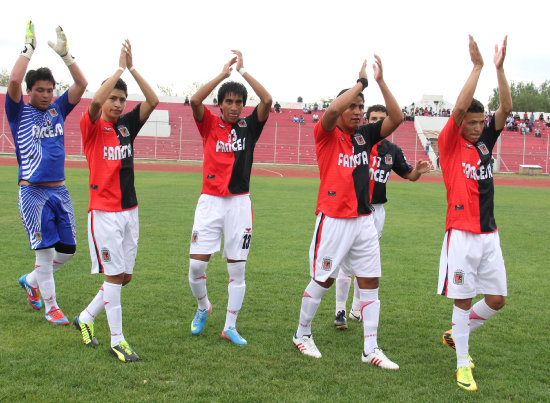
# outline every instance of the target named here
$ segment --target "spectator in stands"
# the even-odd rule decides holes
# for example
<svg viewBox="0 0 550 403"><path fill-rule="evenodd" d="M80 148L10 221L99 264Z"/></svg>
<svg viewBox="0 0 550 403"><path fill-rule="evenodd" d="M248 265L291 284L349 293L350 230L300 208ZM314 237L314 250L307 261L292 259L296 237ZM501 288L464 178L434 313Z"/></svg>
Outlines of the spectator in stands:
<svg viewBox="0 0 550 403"><path fill-rule="evenodd" d="M319 120L319 115L316 113L314 113L312 117L312 121L313 123L317 123Z"/></svg>
<svg viewBox="0 0 550 403"><path fill-rule="evenodd" d="M544 122L544 118L543 113L540 113L539 118L538 120Z"/></svg>
<svg viewBox="0 0 550 403"><path fill-rule="evenodd" d="M532 112L531 111L530 118L530 122L533 123L534 123L535 119L534 117L534 113Z"/></svg>
<svg viewBox="0 0 550 403"><path fill-rule="evenodd" d="M536 128L534 133L534 137L540 138L541 136L541 132L539 128Z"/></svg>
<svg viewBox="0 0 550 403"><path fill-rule="evenodd" d="M318 104L319 103L315 102L313 107L313 111L317 112L318 110Z"/></svg>
<svg viewBox="0 0 550 403"><path fill-rule="evenodd" d="M278 102L277 100L274 105L274 109L276 113L281 113L281 106Z"/></svg>
<svg viewBox="0 0 550 403"><path fill-rule="evenodd" d="M550 114L547 118L546 126L549 127L550 127Z"/></svg>
<svg viewBox="0 0 550 403"><path fill-rule="evenodd" d="M303 116L304 115L300 115L298 122L302 125L306 124L305 123L305 120Z"/></svg>
<svg viewBox="0 0 550 403"><path fill-rule="evenodd" d="M292 119L293 122L298 123L300 122L300 119L296 116L298 115L294 115Z"/></svg>
<svg viewBox="0 0 550 403"><path fill-rule="evenodd" d="M184 102L184 106L189 106L190 104L190 102L188 96L186 96Z"/></svg>

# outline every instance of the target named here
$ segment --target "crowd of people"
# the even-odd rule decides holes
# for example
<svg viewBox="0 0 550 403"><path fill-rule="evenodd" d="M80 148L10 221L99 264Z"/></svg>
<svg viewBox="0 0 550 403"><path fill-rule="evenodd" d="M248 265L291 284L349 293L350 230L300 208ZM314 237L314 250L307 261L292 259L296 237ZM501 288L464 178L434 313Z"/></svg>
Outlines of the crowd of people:
<svg viewBox="0 0 550 403"><path fill-rule="evenodd" d="M381 276L380 241L385 216L386 184L391 171L413 182L431 169L429 163L419 160L414 168L397 145L385 140L403 122L404 114L385 81L381 58L374 54L373 76L386 105L374 105L364 112L368 62L363 63L351 87L343 89L314 126L314 137L320 176L315 225L309 252L310 278L301 297L298 325L291 341L303 355L321 359L322 355L313 340L312 323L322 298L338 277L344 282L337 287L336 327L346 328L346 302L351 276L355 276L355 299L350 315L363 324L361 361L384 369L397 370L399 365L388 358L377 342L380 311L379 280ZM454 300L450 331L443 333L443 342L456 350L456 385L469 391L478 390L471 371L475 367L468 353L469 335L505 305L506 274L493 212L492 149L513 106L503 67L507 39L496 49L494 58L501 104L486 124L483 105L473 97L484 61L476 43L470 35L469 46L473 68L439 137L440 161L447 190L446 232L441 252L438 293ZM246 292L245 269L252 243L253 228L252 205L249 190L254 150L274 103L270 94L246 69L242 52L232 49L233 56L214 77L188 99L203 143L204 156L201 194L197 203L189 240L188 283L197 305L190 326L191 335L201 336L213 307L207 292L207 270L211 256L220 250L223 235L223 258L227 260L228 277L226 318L221 337L241 347L249 343L237 330L237 322ZM92 273L102 273L105 279L93 299L72 321L85 345L95 347L100 344L94 330L94 320L105 310L110 332L109 352L124 363L141 360L125 339L122 327L121 289L128 286L133 276L139 236L138 202L134 184L134 140L160 100L133 64L131 43L127 40L122 44L117 67L100 86L79 122L89 171L88 241ZM14 141L18 163L19 203L22 220L36 261L33 269L18 280L33 310L45 310L45 319L56 326L70 323L56 302L54 274L76 253L75 214L65 184L64 122L88 86L84 75L68 50L65 32L58 26L57 41L49 44L64 61L75 83L54 101L55 80L49 68L26 71L37 45L33 24L29 20L23 49L11 73L5 107ZM124 114L128 89L121 76L128 71L146 99ZM241 116L249 94L244 84L228 80L236 69L261 101L247 116ZM205 106L205 99L217 88L218 115ZM23 100L22 80L26 83L28 103ZM481 293L485 297L472 305L472 298Z"/></svg>

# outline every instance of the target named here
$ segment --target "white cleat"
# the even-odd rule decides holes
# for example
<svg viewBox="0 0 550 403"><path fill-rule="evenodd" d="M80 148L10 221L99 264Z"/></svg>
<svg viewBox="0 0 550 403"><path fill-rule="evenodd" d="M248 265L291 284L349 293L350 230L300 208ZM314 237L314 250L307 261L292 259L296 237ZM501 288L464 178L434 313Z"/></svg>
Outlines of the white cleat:
<svg viewBox="0 0 550 403"><path fill-rule="evenodd" d="M301 337L297 337L293 336L293 341L297 348L305 355L310 356L316 358L321 358L322 356L320 352L316 346L314 341L311 335L305 335Z"/></svg>
<svg viewBox="0 0 550 403"><path fill-rule="evenodd" d="M377 347L373 352L367 355L363 351L362 356L362 362L369 363L373 365L378 366L384 369L397 370L399 369L399 366L395 363L388 359L381 349Z"/></svg>
<svg viewBox="0 0 550 403"><path fill-rule="evenodd" d="M349 319L361 322L361 314L359 310L351 310L349 314Z"/></svg>

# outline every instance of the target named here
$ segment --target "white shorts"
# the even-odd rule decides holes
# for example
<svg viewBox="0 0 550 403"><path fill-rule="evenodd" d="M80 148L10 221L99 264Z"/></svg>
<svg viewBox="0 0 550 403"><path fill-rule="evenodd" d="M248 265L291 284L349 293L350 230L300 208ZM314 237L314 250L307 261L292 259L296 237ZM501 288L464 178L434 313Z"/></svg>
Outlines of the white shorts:
<svg viewBox="0 0 550 403"><path fill-rule="evenodd" d="M317 281L323 282L330 278L336 278L341 267L351 274L361 277L381 277L379 242L372 215L357 217L359 218L343 219L332 218L320 213L317 217L314 234L310 248L310 273L312 278Z"/></svg>
<svg viewBox="0 0 550 403"><path fill-rule="evenodd" d="M190 254L211 254L220 251L222 232L224 236L224 243L223 258L234 260L247 260L250 248L252 233L252 207L249 194L222 197L203 194L199 198L196 209L191 239Z"/></svg>
<svg viewBox="0 0 550 403"><path fill-rule="evenodd" d="M383 204L372 204L373 211L374 224L378 234L378 239L380 239L381 238L386 216L385 209Z"/></svg>
<svg viewBox="0 0 550 403"><path fill-rule="evenodd" d="M472 298L479 294L499 295L507 296L507 289L506 272L502 255L498 231L487 234L477 234L460 230L452 229L446 232L443 243L440 260L438 293L454 299L467 299Z"/></svg>
<svg viewBox="0 0 550 403"><path fill-rule="evenodd" d="M108 212L96 210L91 210L88 214L88 237L90 254L92 265L91 273L103 273L110 276L114 276L123 273L132 274L135 262L137 251L139 235L139 230L138 207L133 209L119 212Z"/></svg>

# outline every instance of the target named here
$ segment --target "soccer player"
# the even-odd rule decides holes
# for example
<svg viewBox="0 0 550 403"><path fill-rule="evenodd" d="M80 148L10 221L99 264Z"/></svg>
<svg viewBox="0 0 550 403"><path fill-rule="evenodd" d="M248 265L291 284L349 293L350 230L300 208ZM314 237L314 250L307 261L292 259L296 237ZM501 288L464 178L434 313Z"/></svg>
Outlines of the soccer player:
<svg viewBox="0 0 550 403"><path fill-rule="evenodd" d="M321 359L321 354L315 345L311 332L311 324L323 296L333 283L342 264L348 267L357 277L360 293L361 314L364 332L363 361L387 369L399 369L398 365L387 358L376 342L380 308L378 293L379 278L381 274L379 244L370 204L369 177L369 165L371 148L378 142L392 133L403 120L402 111L384 81L381 59L375 54L374 77L379 86L387 106L388 117L375 123L360 126L364 105L363 90L367 87L366 60L362 65L357 82L352 88L342 91L330 105L320 121L315 125L314 134L321 181L317 201L317 219L310 250L310 273L312 278L303 295L298 327L292 341L303 354Z"/></svg>
<svg viewBox="0 0 550 403"><path fill-rule="evenodd" d="M498 232L493 213L494 205L494 187L491 161L493 148L512 108L512 97L503 67L506 52L507 40L506 36L501 47L495 46L494 62L496 67L500 105L486 126L483 105L473 97L483 65L483 60L476 43L470 35L469 40L470 56L474 66L472 71L459 95L453 112L438 137L440 161L447 193L447 203L446 230L441 253L439 274L438 293L454 300L452 319L452 329L443 334L444 343L455 349L457 357L457 385L469 391L476 391L477 387L472 375L473 364L468 353L469 335L504 306L507 293L506 274ZM483 293L485 297L472 306L472 298Z"/></svg>
<svg viewBox="0 0 550 403"><path fill-rule="evenodd" d="M211 312L212 306L207 296L206 279L206 271L211 255L220 250L222 231L225 239L223 257L227 259L227 266L229 277L226 319L221 336L239 345L246 345L247 341L236 331L236 321L245 295L245 266L251 242L252 232L252 208L249 193L249 186L254 147L268 118L273 98L268 92L243 66L243 57L241 51L233 50L235 56L223 67L222 72L198 90L191 98L191 105L196 123L203 141L204 152L202 193L197 204L191 238L189 270L189 283L193 294L197 300L198 308L191 324L191 333L197 335L203 331L207 315ZM260 102L250 115L244 118L239 117L247 101L247 91L245 85L232 81L226 82L219 88L217 98L221 113L220 117L216 116L204 106L203 101L223 80L229 77L234 63L237 70L260 98Z"/></svg>
<svg viewBox="0 0 550 403"><path fill-rule="evenodd" d="M384 206L387 201L386 194L386 183L392 170L403 178L414 182L418 180L422 174L429 172L430 168L430 162L418 160L414 169L408 162L401 148L385 139L372 147L370 158L369 174L371 198L370 202L373 209L374 223L380 240L386 216ZM346 306L352 276L346 274L345 270L340 270L335 283L336 291L336 316L334 324L337 329L347 329ZM387 110L384 105L371 105L366 111L366 123L374 123L387 117ZM352 308L349 315L350 319L361 321L359 288L356 281L354 281L354 294Z"/></svg>
<svg viewBox="0 0 550 403"><path fill-rule="evenodd" d="M61 56L74 81L70 88L52 103L55 81L50 68L44 67L26 72L31 58L36 48L36 41L33 22L28 21L24 48L17 60L10 76L5 107L14 142L19 168L18 178L19 184L19 207L23 223L28 235L31 249L35 251L35 270L19 278L19 283L27 293L29 304L38 311L43 307L38 293L39 289L45 306L45 318L52 324L68 324L68 320L57 304L55 288L54 272L72 258L76 250L75 226L74 213L69 194L65 186L64 163L65 159L64 130L65 119L80 100L87 86L87 81L68 49L66 36L61 27L57 28L57 42L48 42L55 52ZM29 104L23 102L22 84L25 77L26 91L29 96Z"/></svg>
<svg viewBox="0 0 550 403"><path fill-rule="evenodd" d="M79 330L86 345L95 346L99 344L94 334L94 318L105 309L111 335L110 352L122 362L139 361L139 357L132 349L124 337L122 327L121 288L131 281L136 257L139 235L138 204L134 185L133 146L136 136L147 120L159 101L154 91L133 65L131 45L127 39L123 44L119 60L119 66L112 76L106 80L95 94L87 111L82 117L80 123L84 148L90 171L89 179L90 193L90 200L88 212L88 239L93 273L105 273L105 280L93 300L73 321L74 326ZM127 68L145 96L145 100L129 112L123 115L127 97L127 85L120 77Z"/></svg>

